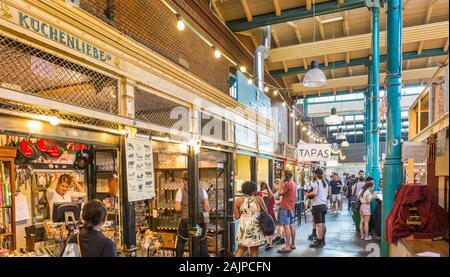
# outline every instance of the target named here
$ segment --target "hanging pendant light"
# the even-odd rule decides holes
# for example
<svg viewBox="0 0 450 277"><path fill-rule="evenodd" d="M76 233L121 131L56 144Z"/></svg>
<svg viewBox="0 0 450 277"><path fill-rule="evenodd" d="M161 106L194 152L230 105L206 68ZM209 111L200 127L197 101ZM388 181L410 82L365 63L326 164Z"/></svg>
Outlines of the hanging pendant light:
<svg viewBox="0 0 450 277"><path fill-rule="evenodd" d="M328 125L338 125L342 123L342 117L338 116L337 113L337 109L333 107L331 110L331 115L325 118L325 123Z"/></svg>
<svg viewBox="0 0 450 277"><path fill-rule="evenodd" d="M346 135L344 133L342 128L340 128L338 134L336 135L336 139L339 140L346 140Z"/></svg>
<svg viewBox="0 0 450 277"><path fill-rule="evenodd" d="M312 88L316 88L325 86L327 83L326 77L322 70L320 69L317 61L313 60L311 63L310 69L307 71L304 77L303 84L304 87Z"/></svg>

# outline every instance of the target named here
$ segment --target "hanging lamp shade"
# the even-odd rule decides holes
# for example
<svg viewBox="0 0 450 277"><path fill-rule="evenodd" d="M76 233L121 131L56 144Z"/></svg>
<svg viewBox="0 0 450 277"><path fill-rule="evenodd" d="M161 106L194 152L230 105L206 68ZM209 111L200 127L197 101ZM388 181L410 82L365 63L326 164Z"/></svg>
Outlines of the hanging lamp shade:
<svg viewBox="0 0 450 277"><path fill-rule="evenodd" d="M342 117L339 116L338 117L336 108L333 107L331 110L331 115L325 118L325 123L328 125L338 125L342 123Z"/></svg>
<svg viewBox="0 0 450 277"><path fill-rule="evenodd" d="M314 59L311 63L310 69L307 71L304 77L303 84L304 87L315 88L321 87L326 85L327 83L326 77L322 70L320 69L319 68L318 62Z"/></svg>
<svg viewBox="0 0 450 277"><path fill-rule="evenodd" d="M336 139L339 140L346 140L346 135L344 133L342 128L340 128L338 134L336 135Z"/></svg>
<svg viewBox="0 0 450 277"><path fill-rule="evenodd" d="M349 147L349 142L346 140L345 140L341 143L341 147L342 147L344 148Z"/></svg>

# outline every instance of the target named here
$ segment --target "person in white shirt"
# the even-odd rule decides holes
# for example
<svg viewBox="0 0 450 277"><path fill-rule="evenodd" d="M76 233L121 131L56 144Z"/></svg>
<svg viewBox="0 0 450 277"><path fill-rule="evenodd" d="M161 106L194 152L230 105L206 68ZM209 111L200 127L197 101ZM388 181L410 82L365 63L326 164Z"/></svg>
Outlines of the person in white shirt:
<svg viewBox="0 0 450 277"><path fill-rule="evenodd" d="M62 174L56 173L46 192L47 201L48 201L50 209L50 219L53 214L53 203L68 202L68 203L72 202L72 197L84 197L86 194L84 189L79 183L76 179L76 175L74 174L68 175L70 174ZM69 191L70 185L73 183L78 191L78 192L73 191Z"/></svg>

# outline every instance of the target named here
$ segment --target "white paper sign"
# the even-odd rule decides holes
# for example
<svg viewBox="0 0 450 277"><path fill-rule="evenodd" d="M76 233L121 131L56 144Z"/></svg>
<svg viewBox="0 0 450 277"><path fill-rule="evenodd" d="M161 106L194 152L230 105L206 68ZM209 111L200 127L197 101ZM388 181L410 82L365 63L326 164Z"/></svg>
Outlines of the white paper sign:
<svg viewBox="0 0 450 277"><path fill-rule="evenodd" d="M305 161L327 161L331 160L331 145L329 144L298 144L298 157L297 157L300 162Z"/></svg>
<svg viewBox="0 0 450 277"><path fill-rule="evenodd" d="M18 222L26 220L31 219L31 217L29 211L28 204L26 196L21 193L20 193L16 196L15 197L15 206L16 218L16 222Z"/></svg>
<svg viewBox="0 0 450 277"><path fill-rule="evenodd" d="M128 189L128 199L130 202L150 199L155 197L154 178L153 155L151 142L149 138L131 137L125 139L126 166Z"/></svg>

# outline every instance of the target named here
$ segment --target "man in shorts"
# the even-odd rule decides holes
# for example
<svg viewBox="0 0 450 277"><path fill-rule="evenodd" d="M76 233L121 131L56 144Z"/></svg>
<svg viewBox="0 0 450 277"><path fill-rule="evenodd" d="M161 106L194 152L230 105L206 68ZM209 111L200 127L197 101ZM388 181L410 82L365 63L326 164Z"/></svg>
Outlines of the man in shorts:
<svg viewBox="0 0 450 277"><path fill-rule="evenodd" d="M316 180L312 185L314 191L308 193L308 197L313 197L312 207L313 205L312 212L313 218L316 228L317 235L317 239L309 246L312 248L323 248L325 244L325 237L326 233L325 218L327 211L327 200L329 193L329 188L328 184L324 179L323 170L319 168L314 171L314 176Z"/></svg>

